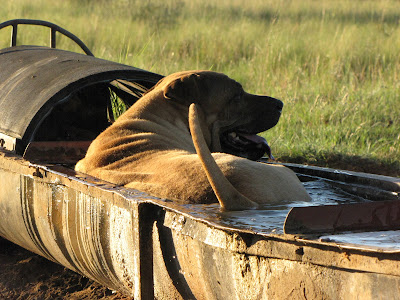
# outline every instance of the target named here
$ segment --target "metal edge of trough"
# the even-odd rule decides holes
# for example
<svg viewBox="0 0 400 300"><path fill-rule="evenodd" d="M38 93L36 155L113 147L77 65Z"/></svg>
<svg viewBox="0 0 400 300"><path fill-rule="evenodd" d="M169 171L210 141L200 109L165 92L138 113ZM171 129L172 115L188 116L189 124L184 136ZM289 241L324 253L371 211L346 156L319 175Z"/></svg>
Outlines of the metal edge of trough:
<svg viewBox="0 0 400 300"><path fill-rule="evenodd" d="M19 245L112 288L139 299L167 298L172 295L192 295L196 297L213 298L212 293L221 296L225 295L234 281L237 293L238 286L249 284L248 279L257 271L248 269L255 257L260 267L270 269L265 279L257 277L259 284L255 289L261 293L262 283L268 284L274 281L271 272L291 267L296 271L291 276L302 276L312 266L334 275L337 271L343 280L352 274L372 274L385 276L399 283L400 269L399 252L357 248L352 245L342 245L288 235L264 235L222 226L190 215L182 206L146 195L140 192L116 186L89 176L77 174L65 168L33 164L10 152L0 150L0 178L2 185L0 196L0 235ZM167 247L174 252L168 259L164 256ZM218 269L224 267L224 261L228 267L224 276ZM241 278L237 278L237 271L244 265ZM216 282L223 283L227 287L215 286ZM346 284L345 279L340 285Z"/></svg>
<svg viewBox="0 0 400 300"><path fill-rule="evenodd" d="M328 179L341 181L342 182L360 184L372 186L384 190L389 191L400 192L400 178L374 174L334 169L330 168L313 166L303 165L291 163L284 163L282 164L301 174L312 176L316 176Z"/></svg>

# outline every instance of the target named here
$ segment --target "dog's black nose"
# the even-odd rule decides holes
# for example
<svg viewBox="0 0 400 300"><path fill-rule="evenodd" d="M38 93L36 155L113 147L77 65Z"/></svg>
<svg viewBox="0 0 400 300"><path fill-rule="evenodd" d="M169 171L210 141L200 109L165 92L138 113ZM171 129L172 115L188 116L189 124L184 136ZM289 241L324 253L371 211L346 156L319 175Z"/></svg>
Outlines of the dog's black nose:
<svg viewBox="0 0 400 300"><path fill-rule="evenodd" d="M267 97L270 102L271 100L270 105L271 105L270 107L274 105L275 105L275 106L277 110L282 110L282 109L284 105L282 101L278 99L271 97Z"/></svg>
<svg viewBox="0 0 400 300"><path fill-rule="evenodd" d="M282 110L283 106L284 106L283 102L277 99L276 98L277 104L276 102L276 107L281 110Z"/></svg>
<svg viewBox="0 0 400 300"><path fill-rule="evenodd" d="M284 105L283 102L277 99L273 99L275 100L276 109L281 112L283 108Z"/></svg>

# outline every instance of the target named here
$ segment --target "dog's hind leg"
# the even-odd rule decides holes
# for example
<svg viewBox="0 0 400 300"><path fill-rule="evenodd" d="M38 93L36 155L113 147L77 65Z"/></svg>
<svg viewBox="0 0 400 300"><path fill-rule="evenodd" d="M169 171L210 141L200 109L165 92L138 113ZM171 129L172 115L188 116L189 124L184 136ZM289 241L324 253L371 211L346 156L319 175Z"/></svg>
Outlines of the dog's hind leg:
<svg viewBox="0 0 400 300"><path fill-rule="evenodd" d="M229 182L215 161L206 143L202 132L197 109L196 105L192 103L189 108L189 125L194 145L211 186L222 208L228 210L237 210L250 209L258 207L258 204L252 201L242 194Z"/></svg>

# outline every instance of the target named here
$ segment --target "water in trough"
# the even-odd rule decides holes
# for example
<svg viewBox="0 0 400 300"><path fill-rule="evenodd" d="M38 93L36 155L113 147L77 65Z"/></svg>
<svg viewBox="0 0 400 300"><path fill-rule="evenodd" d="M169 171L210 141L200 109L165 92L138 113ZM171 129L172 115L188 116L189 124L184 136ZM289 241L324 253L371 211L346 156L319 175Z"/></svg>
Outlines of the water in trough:
<svg viewBox="0 0 400 300"><path fill-rule="evenodd" d="M290 203L279 205L266 205L260 209L255 210L239 211L221 212L218 205L186 205L191 215L209 220L223 226L236 228L244 230L250 230L256 233L263 234L283 234L283 226L286 217L290 209L295 206L309 206L332 205L366 202L371 201L358 196L350 194L337 187L334 186L323 180L308 181L303 183L312 198L312 202L294 203ZM371 247L384 248L387 250L400 250L400 231L378 231L374 232L347 232L339 234L322 236L319 238L323 241L331 241L339 243L347 243Z"/></svg>

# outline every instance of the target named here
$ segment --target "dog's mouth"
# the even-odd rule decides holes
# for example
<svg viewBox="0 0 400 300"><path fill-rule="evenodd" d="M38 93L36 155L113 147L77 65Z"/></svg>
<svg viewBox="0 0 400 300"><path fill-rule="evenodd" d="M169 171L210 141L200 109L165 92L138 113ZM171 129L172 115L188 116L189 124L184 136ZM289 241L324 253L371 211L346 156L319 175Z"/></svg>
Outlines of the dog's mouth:
<svg viewBox="0 0 400 300"><path fill-rule="evenodd" d="M255 134L250 134L233 131L222 133L220 140L223 152L246 158L252 160L257 160L264 156L266 153L270 159L274 159L274 158L271 152L271 149L266 140L262 137Z"/></svg>

